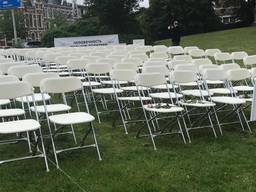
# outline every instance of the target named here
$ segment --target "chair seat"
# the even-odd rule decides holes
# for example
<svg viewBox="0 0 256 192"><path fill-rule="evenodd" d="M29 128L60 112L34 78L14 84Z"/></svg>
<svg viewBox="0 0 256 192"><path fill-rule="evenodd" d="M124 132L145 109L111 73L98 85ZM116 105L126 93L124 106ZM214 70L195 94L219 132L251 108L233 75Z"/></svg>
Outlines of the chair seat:
<svg viewBox="0 0 256 192"><path fill-rule="evenodd" d="M95 93L102 94L115 94L115 92L117 93L121 93L124 91L120 89L115 89L114 91L114 88L102 88L100 89L95 89L91 90Z"/></svg>
<svg viewBox="0 0 256 192"><path fill-rule="evenodd" d="M158 104L152 104L144 105L143 108L147 111L161 113L171 113L180 112L184 110L182 107L179 107L171 104L167 104L171 107L169 108L165 107L168 105L165 103L160 103ZM160 105L161 107L158 106Z"/></svg>
<svg viewBox="0 0 256 192"><path fill-rule="evenodd" d="M209 95L208 91L202 90L201 91L197 89L193 89L195 90L185 90L181 92L183 95L199 97L203 96L206 97L204 96L209 96ZM212 93L209 94L212 95Z"/></svg>
<svg viewBox="0 0 256 192"><path fill-rule="evenodd" d="M77 124L91 122L95 120L95 118L91 115L87 113L81 112L76 112L72 113L67 113L63 114L55 115L50 116L49 119L51 122L56 124L63 125Z"/></svg>
<svg viewBox="0 0 256 192"><path fill-rule="evenodd" d="M172 92L170 92L170 94L167 92L163 92L159 93L154 93L150 94L150 97L154 98L165 99L169 99L171 95L171 98L176 98L177 95L178 98L182 98L184 96L180 94L176 94Z"/></svg>
<svg viewBox="0 0 256 192"><path fill-rule="evenodd" d="M108 80L104 80L100 82L103 84L108 85L118 84L115 82L117 81ZM128 84L128 81L119 81L118 83L121 85Z"/></svg>
<svg viewBox="0 0 256 192"><path fill-rule="evenodd" d="M190 82L188 83L181 83L178 85L183 86L198 86L198 83L196 82Z"/></svg>
<svg viewBox="0 0 256 192"><path fill-rule="evenodd" d="M223 81L219 80L214 80L216 81L210 80L206 80L206 83L212 85L221 84L225 83Z"/></svg>
<svg viewBox="0 0 256 192"><path fill-rule="evenodd" d="M89 82L84 82L82 83L84 87L97 86L101 85L101 83L93 81Z"/></svg>
<svg viewBox="0 0 256 192"><path fill-rule="evenodd" d="M47 107L47 109L48 113L52 113L59 112L69 111L71 108L70 106L62 104L52 104L50 105L45 106ZM45 109L43 105L39 106L37 106L37 112L40 113L45 113ZM34 107L33 107L31 107L31 111L33 111L34 113L35 109Z"/></svg>
<svg viewBox="0 0 256 192"><path fill-rule="evenodd" d="M27 120L22 120L14 121L4 122L0 123L0 134L9 134L25 132L30 131L34 131L40 128L40 123L35 120L29 119L25 119Z"/></svg>
<svg viewBox="0 0 256 192"><path fill-rule="evenodd" d="M122 90L127 91L137 91L137 87L135 86L128 86L126 87L121 87ZM149 88L140 86L139 87L138 86L139 90L145 91L150 89Z"/></svg>
<svg viewBox="0 0 256 192"><path fill-rule="evenodd" d="M0 110L0 117L11 117L23 115L25 114L25 111L22 109L2 109L4 110Z"/></svg>
<svg viewBox="0 0 256 192"><path fill-rule="evenodd" d="M68 72L63 71L58 73L60 74L58 75L63 76L69 76L71 74Z"/></svg>
<svg viewBox="0 0 256 192"><path fill-rule="evenodd" d="M212 101L216 103L229 104L234 105L245 104L246 101L243 99L233 97L225 96L221 96L219 97L212 97Z"/></svg>
<svg viewBox="0 0 256 192"><path fill-rule="evenodd" d="M167 84L167 86L165 85L160 85L151 87L154 89L161 89L166 90L168 86L168 89L173 89L173 86L172 84ZM176 88L179 86L175 85L174 87Z"/></svg>
<svg viewBox="0 0 256 192"><path fill-rule="evenodd" d="M136 97L119 97L118 99L122 101L140 101L140 97L136 96L138 97L134 96ZM141 97L141 100L146 101L146 100L150 100L153 98L149 97Z"/></svg>
<svg viewBox="0 0 256 192"><path fill-rule="evenodd" d="M20 98L22 97L16 99L16 101L20 102L24 101L22 102L26 102L28 101L30 103L34 102L33 101L32 96L23 96L25 97ZM41 93L36 93L38 94L34 94L35 100L35 102L39 102L44 100L43 99ZM47 94L44 94L44 97L46 101L49 100L50 100L51 96Z"/></svg>
<svg viewBox="0 0 256 192"><path fill-rule="evenodd" d="M214 88L209 90L210 92L210 93L214 94L218 94L227 95L231 94L231 93L230 89L226 88ZM234 90L235 93L238 93L236 92L238 91Z"/></svg>
<svg viewBox="0 0 256 192"><path fill-rule="evenodd" d="M10 100L8 99L0 99L0 106L6 105L10 104Z"/></svg>
<svg viewBox="0 0 256 192"><path fill-rule="evenodd" d="M214 107L216 104L212 102L206 101L191 102L185 101L179 101L179 104L183 106L194 107L204 108L205 107Z"/></svg>
<svg viewBox="0 0 256 192"><path fill-rule="evenodd" d="M253 91L254 87L250 86L234 86L233 89L240 92L241 91Z"/></svg>

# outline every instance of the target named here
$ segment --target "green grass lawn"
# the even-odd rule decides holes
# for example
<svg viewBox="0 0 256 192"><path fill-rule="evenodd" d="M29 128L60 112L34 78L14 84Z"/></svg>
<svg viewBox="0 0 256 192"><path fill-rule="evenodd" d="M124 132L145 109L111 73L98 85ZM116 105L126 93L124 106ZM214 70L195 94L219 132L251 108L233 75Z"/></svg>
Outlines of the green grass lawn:
<svg viewBox="0 0 256 192"><path fill-rule="evenodd" d="M239 125L226 126L224 129L224 136L215 139L209 130L203 130L192 132L192 144L184 145L178 135L156 138L156 142L158 150L154 152L149 139L145 138L139 139L135 138L137 128L142 125L133 126L129 128L129 135L125 135L122 127L112 128L112 115L105 115L103 124L96 124L96 128L98 140L103 159L100 163L97 159L96 153L94 149L88 149L66 153L60 155L60 165L63 171L57 169L50 163L51 171L46 174L42 160L33 160L23 161L7 164L0 165L0 192L33 192L37 191L50 192L78 192L82 191L93 192L157 192L161 191L176 192L217 192L228 191L232 192L251 191L256 191L256 148L255 125L252 123L253 134L241 132ZM227 31L196 35L184 37L181 44L185 46L192 45L196 45L202 48L219 48L224 51L238 51L242 50L246 51L250 54L256 54L256 27L252 27ZM24 149L22 145L16 146L0 146L0 157L1 159L14 153L19 153ZM73 141L66 136L62 139L66 142ZM170 41L162 41L160 42L168 45Z"/></svg>
<svg viewBox="0 0 256 192"><path fill-rule="evenodd" d="M195 35L185 36L182 38L181 45L184 46L190 46L194 45L204 49L211 48L218 48L224 51L232 52L233 51L240 51L242 50L248 52L248 54L256 54L256 47L255 49L256 41L256 27L249 27L245 28L241 28L232 30L228 30L217 32L207 33ZM164 41L159 41L155 43L158 44L164 44L168 46L172 45L170 40L162 40Z"/></svg>

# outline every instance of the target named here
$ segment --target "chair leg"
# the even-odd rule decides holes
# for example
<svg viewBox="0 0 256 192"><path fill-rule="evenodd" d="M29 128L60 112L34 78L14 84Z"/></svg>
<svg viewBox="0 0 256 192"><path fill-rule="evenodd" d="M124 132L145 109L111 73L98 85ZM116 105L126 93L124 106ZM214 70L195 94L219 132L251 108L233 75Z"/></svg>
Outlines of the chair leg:
<svg viewBox="0 0 256 192"><path fill-rule="evenodd" d="M248 129L251 134L252 132L250 126L246 117L244 113L243 109L241 109L241 113L243 117Z"/></svg>
<svg viewBox="0 0 256 192"><path fill-rule="evenodd" d="M27 139L28 147L30 154L32 152L31 145L30 137L29 132L26 132Z"/></svg>
<svg viewBox="0 0 256 192"><path fill-rule="evenodd" d="M72 124L69 126L71 126L71 130L73 137L75 145L76 143L77 145L77 141L74 129Z"/></svg>
<svg viewBox="0 0 256 192"><path fill-rule="evenodd" d="M52 145L54 156L56 164L56 166L59 170L59 164L57 155L55 143L52 132L50 124L48 117L47 116L47 121L49 132Z"/></svg>
<svg viewBox="0 0 256 192"><path fill-rule="evenodd" d="M187 143L184 135L182 127L180 121L178 114L177 115L177 120L178 124L181 134L184 144L186 144Z"/></svg>
<svg viewBox="0 0 256 192"><path fill-rule="evenodd" d="M236 112L238 116L241 126L243 131L245 131L245 130L241 117L239 110L238 108L236 111Z"/></svg>
<svg viewBox="0 0 256 192"><path fill-rule="evenodd" d="M99 123L101 123L101 119L100 118L98 109L97 105L94 94L92 91L92 97L95 108L98 120Z"/></svg>
<svg viewBox="0 0 256 192"><path fill-rule="evenodd" d="M125 131L125 134L128 134L127 128L124 117L123 110L122 110L120 102L122 101L119 101L117 97L116 98L116 99L118 106L121 118Z"/></svg>
<svg viewBox="0 0 256 192"><path fill-rule="evenodd" d="M219 121L219 119L215 109L215 107L213 107L214 115L217 122L217 123L221 136L223 136L223 133L221 125Z"/></svg>
<svg viewBox="0 0 256 192"><path fill-rule="evenodd" d="M154 150L157 150L154 139L154 134L153 136L152 131L147 117L145 109L143 108L144 115L146 120L146 122L150 136L153 146Z"/></svg>
<svg viewBox="0 0 256 192"><path fill-rule="evenodd" d="M185 129L188 139L188 142L191 143L191 139L187 126L185 119L183 114L180 115L182 115L182 119Z"/></svg>
<svg viewBox="0 0 256 192"><path fill-rule="evenodd" d="M97 151L98 157L100 161L102 160L98 145L95 132L94 127L92 122L91 121L90 126L92 130L94 140L96 149Z"/></svg>
<svg viewBox="0 0 256 192"><path fill-rule="evenodd" d="M48 160L47 162L47 157L44 144L43 137L41 130L41 128L39 128L39 135L40 133L39 137L37 137L38 140L39 138L40 137L42 149L43 154L46 168L46 171L49 172L50 170L49 169Z"/></svg>
<svg viewBox="0 0 256 192"><path fill-rule="evenodd" d="M211 116L210 116L209 112L207 112L208 114L207 113L208 117L211 127L212 130L215 138L217 138L216 132L214 126L212 122Z"/></svg>

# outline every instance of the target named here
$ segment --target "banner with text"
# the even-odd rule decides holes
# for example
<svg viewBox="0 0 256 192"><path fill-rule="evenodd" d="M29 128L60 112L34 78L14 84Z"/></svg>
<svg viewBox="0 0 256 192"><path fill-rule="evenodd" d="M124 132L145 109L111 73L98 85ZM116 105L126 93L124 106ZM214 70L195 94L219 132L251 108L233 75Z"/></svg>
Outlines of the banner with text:
<svg viewBox="0 0 256 192"><path fill-rule="evenodd" d="M115 35L110 35L92 36L73 37L61 38L54 38L54 46L57 47L80 47L93 46L97 46L112 45L119 44L119 39L117 34L113 34Z"/></svg>

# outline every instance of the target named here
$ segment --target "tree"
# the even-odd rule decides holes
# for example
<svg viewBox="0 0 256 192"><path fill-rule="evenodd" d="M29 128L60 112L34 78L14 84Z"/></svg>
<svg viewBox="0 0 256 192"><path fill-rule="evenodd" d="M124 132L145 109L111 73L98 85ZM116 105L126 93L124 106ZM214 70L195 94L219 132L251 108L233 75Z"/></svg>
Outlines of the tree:
<svg viewBox="0 0 256 192"><path fill-rule="evenodd" d="M218 17L215 14L211 0L181 0L183 1L177 0L150 0L150 7L146 11L142 20L143 31L148 33L146 35L149 40L153 41L159 39L166 38L170 36L170 32L168 31L167 26L170 25L170 21L174 19L180 21L181 25L182 25L184 34L188 34L205 32L212 31L218 29L219 25Z"/></svg>
<svg viewBox="0 0 256 192"><path fill-rule="evenodd" d="M14 35L12 21L11 11L9 10L7 10L2 12L2 18L0 18L0 32L5 35L8 40L10 40L14 38ZM17 36L20 38L25 39L26 35L26 33L24 21L24 17L22 13L18 11L15 11L15 18L16 24Z"/></svg>
<svg viewBox="0 0 256 192"><path fill-rule="evenodd" d="M136 25L137 21L135 15L135 11L138 10L139 6L139 0L86 0L86 4L90 6L91 14L98 17L101 26L100 29L100 33L134 33L135 28L134 30L133 26Z"/></svg>

